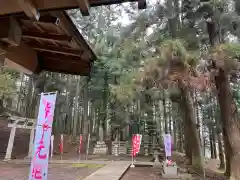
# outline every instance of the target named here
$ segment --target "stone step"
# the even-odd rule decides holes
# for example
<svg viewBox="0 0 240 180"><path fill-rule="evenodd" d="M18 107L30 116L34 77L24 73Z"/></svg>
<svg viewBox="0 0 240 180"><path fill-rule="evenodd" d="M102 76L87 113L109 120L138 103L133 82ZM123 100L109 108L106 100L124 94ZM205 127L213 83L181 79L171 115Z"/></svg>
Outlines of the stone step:
<svg viewBox="0 0 240 180"><path fill-rule="evenodd" d="M117 147L112 147L112 154L127 154L127 148L122 146L121 145L119 149L118 145Z"/></svg>

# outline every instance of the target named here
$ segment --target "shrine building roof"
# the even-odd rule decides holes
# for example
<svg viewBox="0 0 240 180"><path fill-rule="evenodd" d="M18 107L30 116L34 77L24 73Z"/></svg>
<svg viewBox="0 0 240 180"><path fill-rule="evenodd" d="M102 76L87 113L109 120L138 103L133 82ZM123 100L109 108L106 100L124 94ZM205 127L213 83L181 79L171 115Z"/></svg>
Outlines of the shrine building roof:
<svg viewBox="0 0 240 180"><path fill-rule="evenodd" d="M146 8L146 0L0 0L0 23L1 27L0 32L0 61L4 58L4 64L18 69L28 74L34 73L38 73L42 71L47 71L71 74L76 75L89 75L91 70L91 66L93 62L97 57L78 30L68 15L64 10L75 8L79 8L83 16L89 15L89 8L95 6L116 4L120 3L137 1L140 9Z"/></svg>

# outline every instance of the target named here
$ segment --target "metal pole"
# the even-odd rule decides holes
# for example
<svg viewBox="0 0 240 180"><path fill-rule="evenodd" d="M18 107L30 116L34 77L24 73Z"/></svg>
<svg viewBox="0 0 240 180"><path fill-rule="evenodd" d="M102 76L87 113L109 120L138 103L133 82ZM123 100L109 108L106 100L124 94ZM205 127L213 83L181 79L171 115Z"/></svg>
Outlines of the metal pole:
<svg viewBox="0 0 240 180"><path fill-rule="evenodd" d="M134 147L133 147L133 137L132 137L132 163L131 166L129 167L134 168L135 166L134 165L133 162L134 162L134 155L135 153L134 153ZM133 136L133 135L132 135Z"/></svg>
<svg viewBox="0 0 240 180"><path fill-rule="evenodd" d="M136 166L133 164L134 160L133 153L132 154L132 162L130 167L133 168Z"/></svg>

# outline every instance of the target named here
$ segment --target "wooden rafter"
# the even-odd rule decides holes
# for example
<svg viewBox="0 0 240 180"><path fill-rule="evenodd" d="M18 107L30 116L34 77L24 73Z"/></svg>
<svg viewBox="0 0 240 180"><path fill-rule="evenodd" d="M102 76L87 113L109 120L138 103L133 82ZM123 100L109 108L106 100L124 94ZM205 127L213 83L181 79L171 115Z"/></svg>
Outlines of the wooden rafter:
<svg viewBox="0 0 240 180"><path fill-rule="evenodd" d="M29 46L30 44L31 48L32 48L39 51L46 52L50 52L60 54L75 56L79 56L79 57L81 56L83 52L82 51L68 48L57 47L53 46L45 45L44 46L32 43L28 43Z"/></svg>
<svg viewBox="0 0 240 180"><path fill-rule="evenodd" d="M38 66L38 57L36 51L32 50L29 46L22 42L21 43L19 46L8 47L6 50L5 57L6 63L10 63L18 69L19 69L28 74L32 72L35 72Z"/></svg>
<svg viewBox="0 0 240 180"><path fill-rule="evenodd" d="M60 21L58 17L49 15L44 15L40 17L38 22L41 23L49 23L57 25L61 22Z"/></svg>
<svg viewBox="0 0 240 180"><path fill-rule="evenodd" d="M89 46L84 39L84 38L79 32L79 31L74 24L70 18L67 14L67 13L63 11L61 12L56 12L52 13L53 15L58 16L61 22L60 24L61 28L62 29L66 32L68 32L68 34L72 36L75 41L78 45L79 47L83 48L84 52L85 52L86 56L88 56L91 61L95 60L97 58L95 54L94 54L92 50Z"/></svg>
<svg viewBox="0 0 240 180"><path fill-rule="evenodd" d="M68 15L65 11L55 11L53 12L42 12L38 21L31 19L31 20L24 14L17 14L0 17L0 23L2 26L0 33L0 55L4 55L4 64L8 67L17 69L27 74L38 73L45 70L48 71L73 74L78 75L90 75L92 61L96 60L96 56L86 42Z"/></svg>
<svg viewBox="0 0 240 180"><path fill-rule="evenodd" d="M3 17L5 18L0 18L1 29L0 34L0 39L1 41L5 42L3 43L1 43L4 47L4 44L5 43L6 43L13 46L18 46L20 44L21 36L21 32L22 34L21 28L19 24L14 18L10 17Z"/></svg>
<svg viewBox="0 0 240 180"><path fill-rule="evenodd" d="M83 67L82 64L70 63L65 62L67 61L60 63L59 62L57 66L56 67L56 62L50 61L52 60L48 61L47 62L47 58L46 61L42 62L41 65L42 68L47 71L62 72L69 74L80 75L89 75L90 71L90 67Z"/></svg>
<svg viewBox="0 0 240 180"><path fill-rule="evenodd" d="M89 63L87 63L82 60L80 59L82 58L78 58L78 60L75 59L70 57L65 56L65 57L58 58L50 57L44 58L44 61L49 62L54 62L55 64L62 63L66 62L66 61L70 64L80 65L81 67L86 68L90 68L90 67Z"/></svg>
<svg viewBox="0 0 240 180"><path fill-rule="evenodd" d="M21 21L30 24L28 23L33 24L31 23L36 24L52 24L59 25L60 21L58 17L47 14L43 15L41 15L41 16L37 21L35 20L29 20L28 18L24 17L21 18Z"/></svg>
<svg viewBox="0 0 240 180"><path fill-rule="evenodd" d="M79 7L80 10L83 16L89 16L89 4L88 0L77 0Z"/></svg>
<svg viewBox="0 0 240 180"><path fill-rule="evenodd" d="M65 41L70 42L72 41L72 37L71 36L63 35L50 34L46 33L34 32L23 32L22 37L26 38L35 39L43 40L58 41Z"/></svg>
<svg viewBox="0 0 240 180"><path fill-rule="evenodd" d="M85 58L83 57L85 56L77 56L67 55L59 54L55 54L48 52L41 52L38 54L49 59L58 60L58 59L61 60L65 60L71 62L79 63L80 62L85 63L89 63L89 60Z"/></svg>
<svg viewBox="0 0 240 180"><path fill-rule="evenodd" d="M33 0L16 0L19 6L25 13L29 18L34 20L38 21L40 17L40 13L38 11L36 5L31 1Z"/></svg>

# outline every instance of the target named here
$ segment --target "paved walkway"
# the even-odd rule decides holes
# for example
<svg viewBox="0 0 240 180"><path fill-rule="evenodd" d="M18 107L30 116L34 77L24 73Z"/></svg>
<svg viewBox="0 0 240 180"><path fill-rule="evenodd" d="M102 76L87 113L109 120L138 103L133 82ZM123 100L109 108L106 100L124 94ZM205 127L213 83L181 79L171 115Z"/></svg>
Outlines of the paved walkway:
<svg viewBox="0 0 240 180"><path fill-rule="evenodd" d="M98 170L83 180L120 180L123 175L127 170L129 168L129 164L119 163L114 163L110 164L110 163L108 164L102 168Z"/></svg>

